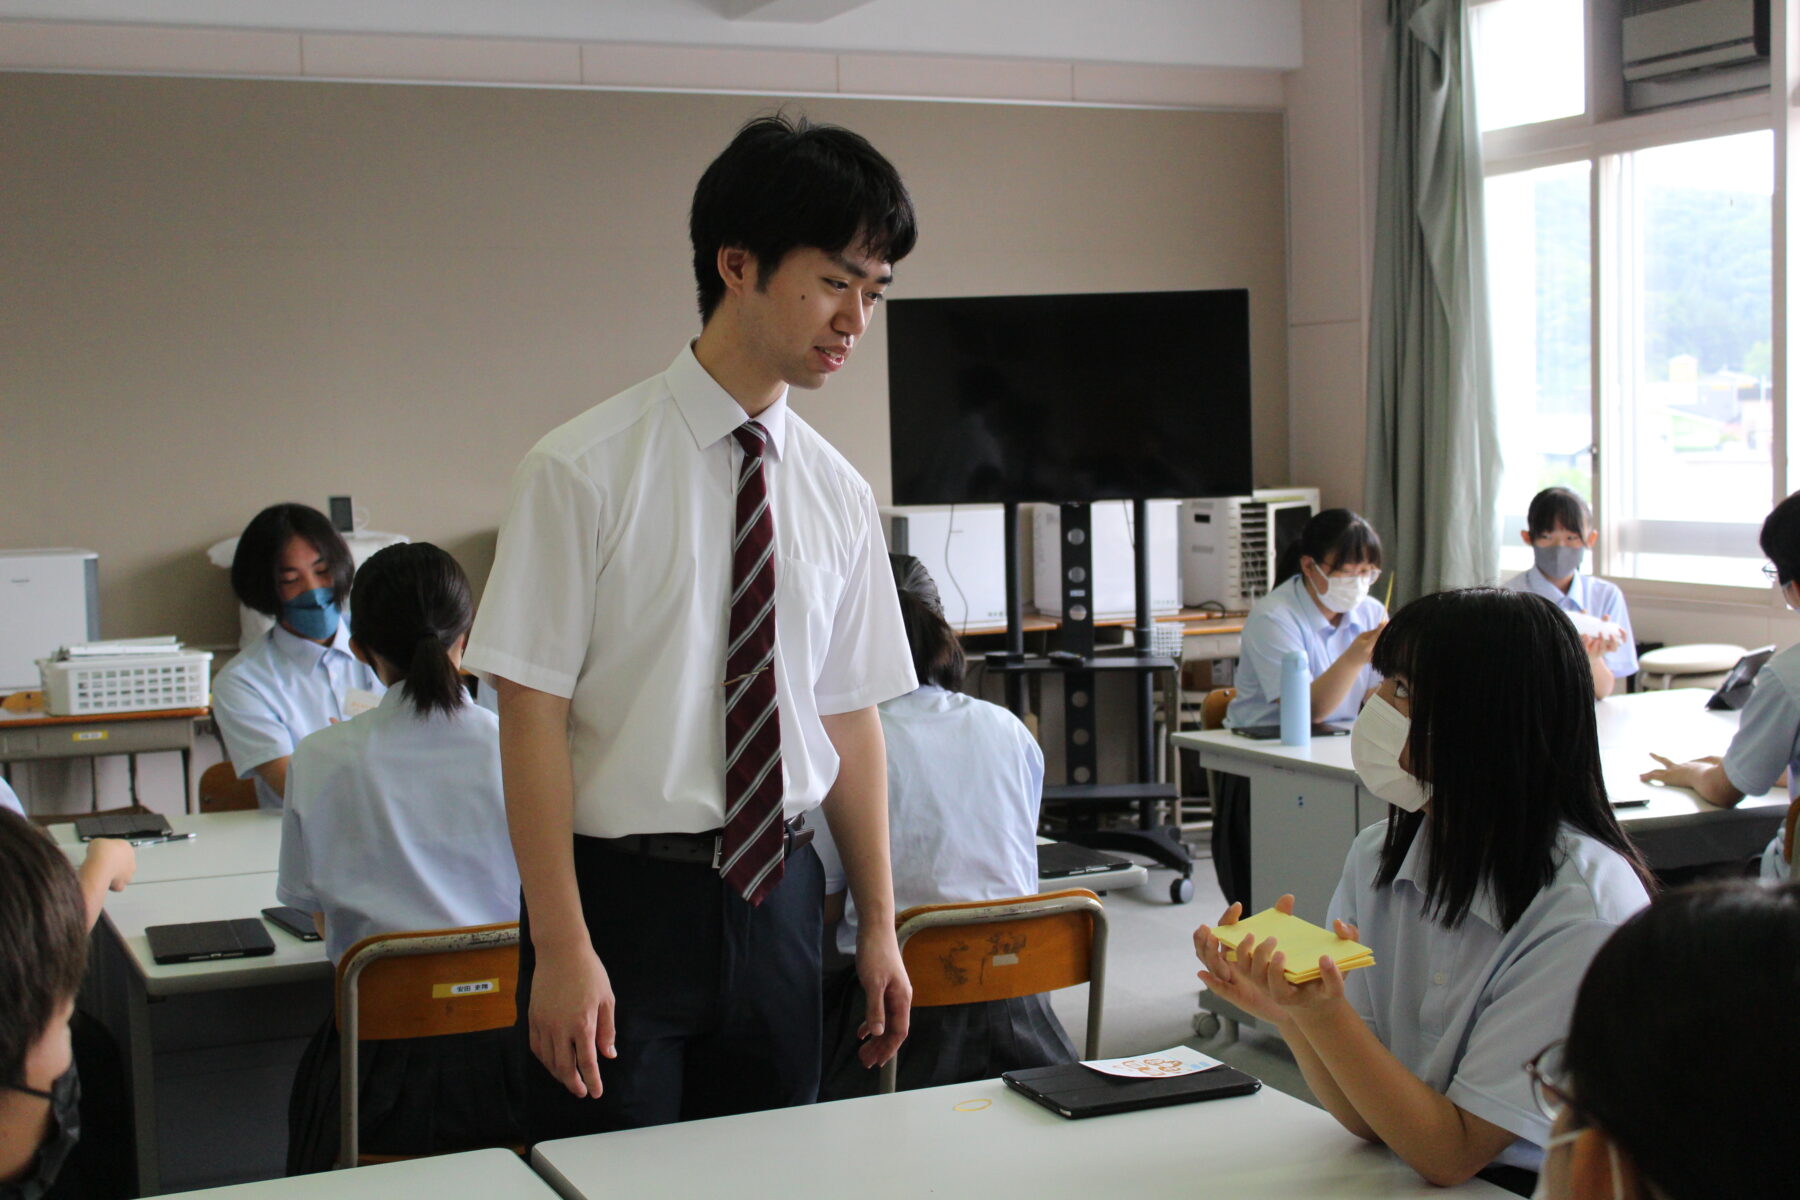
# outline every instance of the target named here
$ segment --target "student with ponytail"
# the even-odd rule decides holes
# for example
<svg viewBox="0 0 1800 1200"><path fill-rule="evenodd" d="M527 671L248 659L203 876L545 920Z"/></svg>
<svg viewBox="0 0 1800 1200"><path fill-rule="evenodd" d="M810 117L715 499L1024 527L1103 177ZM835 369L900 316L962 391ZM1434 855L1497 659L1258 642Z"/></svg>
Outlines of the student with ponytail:
<svg viewBox="0 0 1800 1200"><path fill-rule="evenodd" d="M426 542L381 549L358 570L352 590L350 648L388 687L378 707L306 738L290 762L277 893L283 903L313 914L334 964L359 940L375 934L509 922L518 918L519 882L507 833L501 780L497 717L467 700L458 671L473 611L469 583L453 557ZM521 1140L515 1116L522 1101L524 1059L511 1028L483 1033L366 1044L361 1065L361 1139L369 1153L418 1155ZM290 1107L289 1173L325 1170L333 1164L338 1142L338 1045L335 1019L330 1013L301 1061Z"/></svg>

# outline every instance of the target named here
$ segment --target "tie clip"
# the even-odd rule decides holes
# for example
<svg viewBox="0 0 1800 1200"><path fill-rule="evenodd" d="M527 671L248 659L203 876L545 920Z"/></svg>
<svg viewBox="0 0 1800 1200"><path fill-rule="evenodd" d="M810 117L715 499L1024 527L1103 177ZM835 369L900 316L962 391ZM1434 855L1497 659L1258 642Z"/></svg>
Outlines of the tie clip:
<svg viewBox="0 0 1800 1200"><path fill-rule="evenodd" d="M729 687L735 684L751 678L760 673L769 669L772 664L766 663L752 671L734 678L725 680L721 686Z"/></svg>

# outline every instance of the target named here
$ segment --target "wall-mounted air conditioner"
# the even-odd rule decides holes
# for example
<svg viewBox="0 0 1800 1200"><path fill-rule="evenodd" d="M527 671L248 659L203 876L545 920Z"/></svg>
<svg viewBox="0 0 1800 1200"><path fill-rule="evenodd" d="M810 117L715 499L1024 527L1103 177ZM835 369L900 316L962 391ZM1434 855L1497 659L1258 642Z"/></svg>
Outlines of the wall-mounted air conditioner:
<svg viewBox="0 0 1800 1200"><path fill-rule="evenodd" d="M1623 0L1622 54L1626 111L1636 112L1681 103L1768 89L1771 77L1769 0Z"/></svg>

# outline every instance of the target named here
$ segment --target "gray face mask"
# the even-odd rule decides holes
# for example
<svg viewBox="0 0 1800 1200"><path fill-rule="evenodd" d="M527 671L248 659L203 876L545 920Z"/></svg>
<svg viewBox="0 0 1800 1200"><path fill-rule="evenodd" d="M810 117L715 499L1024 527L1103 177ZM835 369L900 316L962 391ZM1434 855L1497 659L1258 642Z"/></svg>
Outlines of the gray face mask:
<svg viewBox="0 0 1800 1200"><path fill-rule="evenodd" d="M1582 564L1585 548L1578 546L1534 546L1535 566L1548 579L1562 579L1575 573Z"/></svg>
<svg viewBox="0 0 1800 1200"><path fill-rule="evenodd" d="M80 1086L76 1066L72 1063L56 1080L48 1092L18 1084L4 1085L12 1089L48 1100L55 1129L39 1148L29 1175L9 1183L0 1183L0 1200L37 1200L46 1195L79 1136L79 1114Z"/></svg>

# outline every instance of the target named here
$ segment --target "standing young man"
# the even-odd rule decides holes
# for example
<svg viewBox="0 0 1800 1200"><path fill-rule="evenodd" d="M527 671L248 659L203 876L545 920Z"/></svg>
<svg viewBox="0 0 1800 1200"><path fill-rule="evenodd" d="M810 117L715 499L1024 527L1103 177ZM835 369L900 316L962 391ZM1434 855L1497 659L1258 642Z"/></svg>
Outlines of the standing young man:
<svg viewBox="0 0 1800 1200"><path fill-rule="evenodd" d="M911 995L894 940L882 733L874 705L916 687L870 488L787 404L788 387L817 388L844 365L916 233L911 202L895 169L857 134L775 116L749 122L698 182L690 221L703 330L666 371L547 434L521 463L466 661L497 684L508 820L524 893L519 1015L541 1064L529 1102L532 1140L805 1103L817 1093L821 1033L819 964L822 873L804 818L822 802L865 924L858 959L869 1001L862 1058L872 1067L892 1056L906 1033Z"/></svg>

